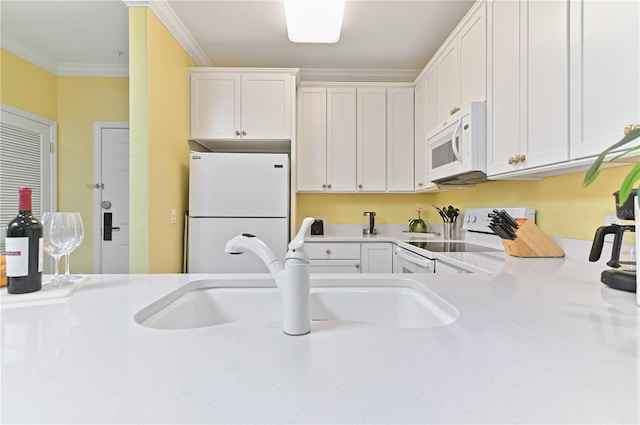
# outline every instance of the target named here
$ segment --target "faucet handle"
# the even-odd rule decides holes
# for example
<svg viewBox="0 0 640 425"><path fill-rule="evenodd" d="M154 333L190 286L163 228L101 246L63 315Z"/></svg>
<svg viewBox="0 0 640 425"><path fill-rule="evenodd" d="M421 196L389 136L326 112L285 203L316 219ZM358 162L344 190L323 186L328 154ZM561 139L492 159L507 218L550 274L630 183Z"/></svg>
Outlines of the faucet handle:
<svg viewBox="0 0 640 425"><path fill-rule="evenodd" d="M315 220L313 216L304 218L301 226L297 234L294 239L290 242L288 246L289 250L300 249L304 244L304 238L307 232L311 225Z"/></svg>

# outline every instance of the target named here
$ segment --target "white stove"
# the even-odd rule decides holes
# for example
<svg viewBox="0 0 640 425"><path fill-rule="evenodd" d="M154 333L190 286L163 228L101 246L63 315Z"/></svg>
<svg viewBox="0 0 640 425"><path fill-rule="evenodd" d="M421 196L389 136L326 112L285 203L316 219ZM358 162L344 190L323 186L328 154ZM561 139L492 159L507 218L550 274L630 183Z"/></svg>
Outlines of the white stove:
<svg viewBox="0 0 640 425"><path fill-rule="evenodd" d="M500 238L488 227L494 214L494 210L505 210L512 218L525 218L535 222L535 210L527 207L516 207L514 208L471 208L464 211L463 228L465 232L464 240L452 241L435 240L431 241L405 241L410 247L397 247L394 253L394 270L398 269L405 273L441 273L464 272L461 270L448 267L440 260L436 260L433 253L452 253L469 252L486 253L504 251Z"/></svg>

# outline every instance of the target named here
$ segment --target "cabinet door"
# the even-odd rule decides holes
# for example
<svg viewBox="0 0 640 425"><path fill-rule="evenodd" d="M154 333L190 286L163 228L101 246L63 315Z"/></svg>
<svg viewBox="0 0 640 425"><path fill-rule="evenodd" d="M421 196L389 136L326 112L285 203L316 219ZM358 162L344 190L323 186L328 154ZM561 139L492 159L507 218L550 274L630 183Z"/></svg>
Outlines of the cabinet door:
<svg viewBox="0 0 640 425"><path fill-rule="evenodd" d="M426 115L425 128L428 135L438 126L437 107L437 68L434 64L425 72L426 90L425 96L426 100L425 111Z"/></svg>
<svg viewBox="0 0 640 425"><path fill-rule="evenodd" d="M386 88L357 88L357 175L358 191L386 191Z"/></svg>
<svg viewBox="0 0 640 425"><path fill-rule="evenodd" d="M362 273L392 273L392 255L392 243L361 243L361 269Z"/></svg>
<svg viewBox="0 0 640 425"><path fill-rule="evenodd" d="M291 76L286 74L271 74L247 73L242 75L242 124L243 138L261 140L286 140L291 138Z"/></svg>
<svg viewBox="0 0 640 425"><path fill-rule="evenodd" d="M352 192L356 190L356 88L328 88L327 93L327 188L332 191L347 191Z"/></svg>
<svg viewBox="0 0 640 425"><path fill-rule="evenodd" d="M394 88L387 91L387 192L407 192L414 191L414 88Z"/></svg>
<svg viewBox="0 0 640 425"><path fill-rule="evenodd" d="M574 159L598 154L623 137L623 129L627 125L640 123L640 7L640 1L589 1L575 2L571 1L570 5L571 19L570 23L571 33L571 130L570 157Z"/></svg>
<svg viewBox="0 0 640 425"><path fill-rule="evenodd" d="M509 158L521 152L520 141L525 135L521 133L524 128L521 122L521 110L523 101L520 89L520 67L521 31L520 20L521 8L526 8L526 4L518 1L505 1L490 1L488 14L489 22L488 58L489 64L488 77L487 158L487 175L493 175L513 171L515 167L509 163Z"/></svg>
<svg viewBox="0 0 640 425"><path fill-rule="evenodd" d="M426 78L423 76L417 83L415 87L414 98L414 187L414 191L421 191L425 186L426 169L425 156L426 124Z"/></svg>
<svg viewBox="0 0 640 425"><path fill-rule="evenodd" d="M305 88L298 89L298 128L297 153L298 157L297 174L297 191L322 191L326 190L327 148L326 143L327 121L326 88Z"/></svg>
<svg viewBox="0 0 640 425"><path fill-rule="evenodd" d="M190 139L240 139L240 133L235 133L241 131L241 78L239 73L193 73L190 77Z"/></svg>
<svg viewBox="0 0 640 425"><path fill-rule="evenodd" d="M486 65L487 38L486 33L486 3L482 2L473 15L468 17L466 22L462 27L459 33L458 40L458 44L460 52L460 99L461 107L466 107L471 101L484 101L486 98Z"/></svg>
<svg viewBox="0 0 640 425"><path fill-rule="evenodd" d="M460 108L459 66L458 59L457 38L453 37L447 43L444 47L436 62L437 70L436 74L437 82L437 117L438 123L442 123L448 120L454 113L454 108Z"/></svg>
<svg viewBox="0 0 640 425"><path fill-rule="evenodd" d="M527 114L526 160L522 164L522 168L529 168L568 160L568 141L569 137L568 118L569 105L568 100L569 83L568 78L568 1L553 0L555 1L528 1L526 28L527 61L526 76L522 82L526 82Z"/></svg>

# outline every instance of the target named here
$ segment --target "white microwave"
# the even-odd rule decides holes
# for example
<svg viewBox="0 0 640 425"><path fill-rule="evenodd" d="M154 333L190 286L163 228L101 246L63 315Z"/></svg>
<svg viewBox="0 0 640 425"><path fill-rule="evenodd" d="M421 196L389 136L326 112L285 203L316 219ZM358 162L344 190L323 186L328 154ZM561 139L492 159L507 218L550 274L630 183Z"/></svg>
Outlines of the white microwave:
<svg viewBox="0 0 640 425"><path fill-rule="evenodd" d="M469 106L460 111L459 118L427 139L426 148L427 178L439 185L461 185L478 183L486 180L486 160L487 156L486 137L486 102L471 102Z"/></svg>

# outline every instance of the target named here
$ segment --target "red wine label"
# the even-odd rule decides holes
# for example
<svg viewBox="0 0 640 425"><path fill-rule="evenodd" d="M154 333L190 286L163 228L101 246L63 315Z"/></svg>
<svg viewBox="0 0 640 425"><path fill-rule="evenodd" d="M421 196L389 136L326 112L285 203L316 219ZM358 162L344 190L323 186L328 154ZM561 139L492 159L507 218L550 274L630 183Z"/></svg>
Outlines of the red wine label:
<svg viewBox="0 0 640 425"><path fill-rule="evenodd" d="M5 239L6 271L6 275L9 277L20 277L28 275L29 251L29 237L8 237Z"/></svg>

